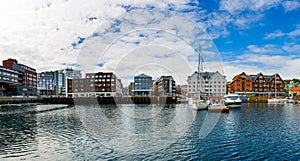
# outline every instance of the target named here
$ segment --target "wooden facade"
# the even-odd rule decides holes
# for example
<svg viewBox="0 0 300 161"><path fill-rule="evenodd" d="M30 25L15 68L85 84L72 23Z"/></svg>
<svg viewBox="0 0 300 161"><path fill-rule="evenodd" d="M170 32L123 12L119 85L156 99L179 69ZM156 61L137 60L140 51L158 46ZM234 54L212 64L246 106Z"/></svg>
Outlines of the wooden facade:
<svg viewBox="0 0 300 161"><path fill-rule="evenodd" d="M259 73L255 75L248 75L244 72L240 73L242 74L236 75L233 79L233 80L230 85L230 91L228 91L232 93L235 92L250 92L260 94L266 94L266 93L270 95L280 94L284 93L284 82L280 76L279 74L268 75L264 75L261 73Z"/></svg>
<svg viewBox="0 0 300 161"><path fill-rule="evenodd" d="M229 92L232 93L237 91L238 92L242 91L243 92L251 92L252 90L252 81L250 77L246 73L242 72L241 74L235 76L233 79L232 84L231 82Z"/></svg>

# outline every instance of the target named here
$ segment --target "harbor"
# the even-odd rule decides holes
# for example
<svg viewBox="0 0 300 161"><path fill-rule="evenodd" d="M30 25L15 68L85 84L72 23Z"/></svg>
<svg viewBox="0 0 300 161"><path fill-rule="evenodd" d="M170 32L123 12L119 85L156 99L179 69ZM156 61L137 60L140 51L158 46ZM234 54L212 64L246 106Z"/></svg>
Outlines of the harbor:
<svg viewBox="0 0 300 161"><path fill-rule="evenodd" d="M177 104L174 108L152 105L139 106L127 104L119 105L82 105L67 107L55 105L41 105L22 108L0 108L0 122L1 126L0 141L0 160L55 160L59 158L65 160L83 160L87 158L94 160L162 160L166 157L171 160L262 160L267 158L277 160L297 160L300 155L299 151L300 143L298 134L300 125L300 105L294 104L277 105L264 103L243 103L239 110L231 110L227 113L218 113L206 111L194 111L185 104ZM206 122L205 117L218 118L215 125L208 135L199 137L201 130ZM105 122L103 118L108 118L110 122ZM126 133L126 138L122 138L122 133ZM146 143L153 146L140 146ZM97 152L90 153L97 148ZM152 139L155 133L156 140ZM157 117L149 117L150 114ZM116 127L121 131L115 131ZM102 127L107 127L104 131ZM124 140L113 142L120 139Z"/></svg>

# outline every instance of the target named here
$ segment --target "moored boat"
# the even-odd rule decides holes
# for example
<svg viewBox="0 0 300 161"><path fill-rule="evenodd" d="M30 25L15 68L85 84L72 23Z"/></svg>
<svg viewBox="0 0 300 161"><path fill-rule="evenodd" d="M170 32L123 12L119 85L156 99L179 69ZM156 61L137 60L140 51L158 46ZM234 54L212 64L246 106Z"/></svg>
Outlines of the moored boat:
<svg viewBox="0 0 300 161"><path fill-rule="evenodd" d="M215 103L209 103L208 110L210 112L222 112L227 113L229 112L229 108L225 105L224 101L221 100Z"/></svg>
<svg viewBox="0 0 300 161"><path fill-rule="evenodd" d="M207 104L205 99L202 98L201 93L201 89L200 92L198 87L199 87L198 83L199 84L199 79L201 71L202 73L203 68L202 57L201 48L199 45L198 61L198 67L196 81L196 98L192 100L192 109L197 110L206 110L208 108L208 104ZM201 85L200 83L200 88L201 86ZM201 83L201 80L200 82Z"/></svg>
<svg viewBox="0 0 300 161"><path fill-rule="evenodd" d="M267 100L269 104L280 104L288 102L287 101L287 99L286 99L272 98Z"/></svg>
<svg viewBox="0 0 300 161"><path fill-rule="evenodd" d="M225 105L229 108L240 108L241 106L242 101L241 100L239 96L240 95L234 94L229 94L224 96L224 101Z"/></svg>

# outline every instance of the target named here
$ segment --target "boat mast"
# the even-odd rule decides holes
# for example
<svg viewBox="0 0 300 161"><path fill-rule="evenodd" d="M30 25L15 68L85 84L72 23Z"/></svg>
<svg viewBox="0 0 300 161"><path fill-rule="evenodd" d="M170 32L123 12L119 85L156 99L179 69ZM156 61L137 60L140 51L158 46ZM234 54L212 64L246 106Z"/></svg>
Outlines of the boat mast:
<svg viewBox="0 0 300 161"><path fill-rule="evenodd" d="M199 86L198 87L199 82L200 72L204 71L203 70L202 57L201 46L199 45L198 60L197 74L196 79L196 95L199 100L199 92L198 88ZM201 95L201 91L200 89L200 93ZM201 84L201 79L200 82ZM200 87L201 89L201 86Z"/></svg>
<svg viewBox="0 0 300 161"><path fill-rule="evenodd" d="M277 72L275 75L274 81L275 87L274 92L275 90L275 97L276 99L277 95L276 91L277 93L276 84Z"/></svg>

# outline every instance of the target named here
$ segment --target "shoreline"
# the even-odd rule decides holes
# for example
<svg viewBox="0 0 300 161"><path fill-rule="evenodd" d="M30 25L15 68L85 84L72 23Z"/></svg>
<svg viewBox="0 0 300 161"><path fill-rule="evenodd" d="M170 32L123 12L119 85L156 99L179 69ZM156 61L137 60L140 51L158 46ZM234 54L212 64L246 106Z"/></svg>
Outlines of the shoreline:
<svg viewBox="0 0 300 161"><path fill-rule="evenodd" d="M178 97L173 97L167 96L169 97L149 96L124 96L122 97L80 97L76 98L66 97L56 97L33 98L29 98L23 97L25 98L7 97L0 97L0 106L2 107L11 106L15 106L41 104L65 104L69 105L82 104L179 104ZM267 103L268 101L268 97L266 96L248 96L247 100L243 100L243 103ZM294 97L295 102L296 101L300 101L300 97Z"/></svg>

